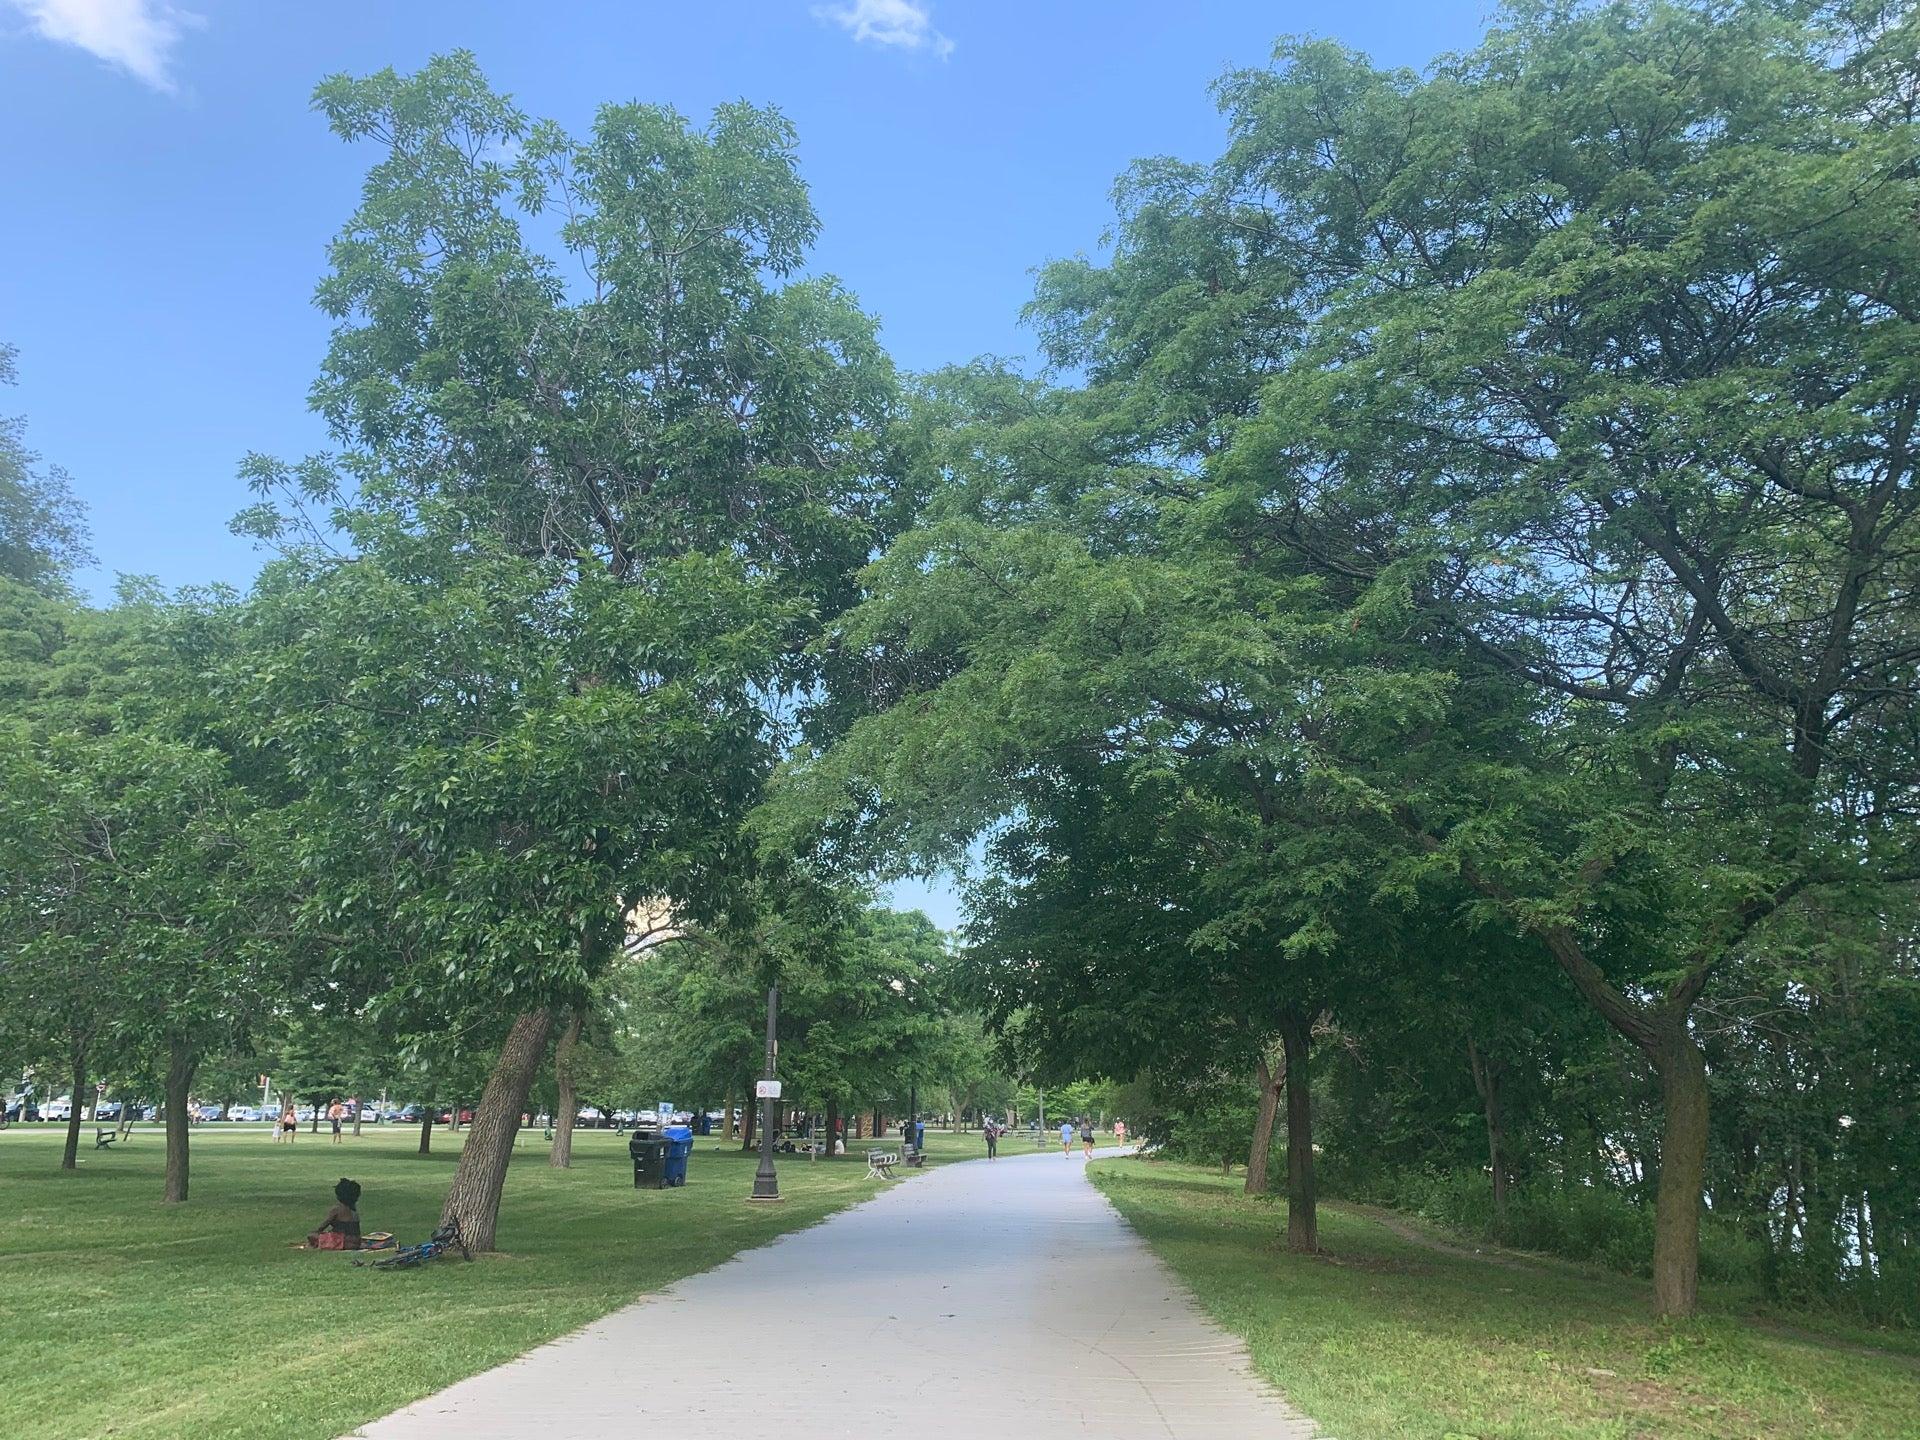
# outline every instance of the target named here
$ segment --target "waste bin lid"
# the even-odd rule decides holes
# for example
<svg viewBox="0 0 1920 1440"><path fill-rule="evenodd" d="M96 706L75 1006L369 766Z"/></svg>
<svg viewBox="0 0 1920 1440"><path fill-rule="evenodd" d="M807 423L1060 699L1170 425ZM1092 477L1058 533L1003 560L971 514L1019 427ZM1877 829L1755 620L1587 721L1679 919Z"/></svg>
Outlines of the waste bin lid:
<svg viewBox="0 0 1920 1440"><path fill-rule="evenodd" d="M693 1138L691 1128L683 1125L667 1126L663 1133L668 1140L685 1140Z"/></svg>

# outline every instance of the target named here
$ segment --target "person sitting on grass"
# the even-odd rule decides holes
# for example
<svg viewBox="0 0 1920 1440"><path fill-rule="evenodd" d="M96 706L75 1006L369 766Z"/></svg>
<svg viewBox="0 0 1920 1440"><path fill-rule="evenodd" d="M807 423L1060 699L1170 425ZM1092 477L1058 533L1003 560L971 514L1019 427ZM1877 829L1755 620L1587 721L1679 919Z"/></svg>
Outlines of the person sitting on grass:
<svg viewBox="0 0 1920 1440"><path fill-rule="evenodd" d="M329 1209L321 1226L307 1237L308 1248L357 1250L361 1248L361 1229L357 1206L363 1187L349 1179L343 1178L333 1187L337 1203Z"/></svg>

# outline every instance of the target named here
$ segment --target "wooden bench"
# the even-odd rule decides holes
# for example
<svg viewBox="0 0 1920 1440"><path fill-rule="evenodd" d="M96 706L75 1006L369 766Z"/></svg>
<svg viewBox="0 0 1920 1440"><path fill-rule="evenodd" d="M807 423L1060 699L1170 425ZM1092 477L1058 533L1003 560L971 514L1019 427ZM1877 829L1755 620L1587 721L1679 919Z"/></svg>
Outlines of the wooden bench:
<svg viewBox="0 0 1920 1440"><path fill-rule="evenodd" d="M869 1150L867 1154L869 1169L865 1178L893 1179L893 1169L900 1163L900 1155L896 1152L877 1150Z"/></svg>
<svg viewBox="0 0 1920 1440"><path fill-rule="evenodd" d="M109 1148L118 1141L126 1137L122 1136L116 1128L96 1128L96 1134L95 1149L102 1149Z"/></svg>

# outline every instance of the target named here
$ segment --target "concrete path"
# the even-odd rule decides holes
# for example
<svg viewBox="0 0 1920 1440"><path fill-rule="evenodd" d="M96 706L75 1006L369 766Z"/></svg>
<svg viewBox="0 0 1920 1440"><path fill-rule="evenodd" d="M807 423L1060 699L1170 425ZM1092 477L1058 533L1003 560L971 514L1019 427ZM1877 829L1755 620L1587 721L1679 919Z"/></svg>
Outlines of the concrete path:
<svg viewBox="0 0 1920 1440"><path fill-rule="evenodd" d="M1198 1313L1187 1292L1084 1177L1084 1161L1055 1153L953 1165L893 1183L872 1201L661 1291L501 1367L467 1380L355 1432L369 1440L604 1440L659 1434L681 1440L823 1440L1054 1439L1148 1440L1309 1440L1317 1430L1249 1372L1242 1345ZM663 1359L675 1378L651 1379Z"/></svg>

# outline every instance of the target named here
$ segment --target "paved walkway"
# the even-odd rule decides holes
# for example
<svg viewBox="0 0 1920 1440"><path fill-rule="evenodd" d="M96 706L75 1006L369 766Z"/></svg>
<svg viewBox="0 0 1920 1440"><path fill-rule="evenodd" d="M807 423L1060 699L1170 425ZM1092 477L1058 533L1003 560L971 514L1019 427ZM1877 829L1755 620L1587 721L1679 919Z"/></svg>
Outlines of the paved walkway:
<svg viewBox="0 0 1920 1440"><path fill-rule="evenodd" d="M690 1440L765 1436L788 1440L1057 1439L1148 1440L1307 1440L1318 1432L1248 1370L1242 1345L1198 1314L1188 1294L1083 1176L1084 1161L1052 1153L953 1165L894 1183L870 1202L674 1285L503 1366L465 1381L355 1432L369 1440L620 1440L655 1434ZM650 1378L662 1359L696 1380Z"/></svg>

